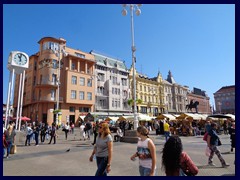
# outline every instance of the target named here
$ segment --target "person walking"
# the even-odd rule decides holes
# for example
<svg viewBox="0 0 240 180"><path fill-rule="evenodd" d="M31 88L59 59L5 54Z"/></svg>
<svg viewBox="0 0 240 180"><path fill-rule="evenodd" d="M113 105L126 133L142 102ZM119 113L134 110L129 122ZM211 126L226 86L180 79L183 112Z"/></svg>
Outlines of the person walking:
<svg viewBox="0 0 240 180"><path fill-rule="evenodd" d="M174 135L170 137L164 145L162 152L162 170L163 168L167 176L182 176L186 175L191 176L189 175L194 176L198 174L198 169L197 167L186 152L183 152L183 149L182 142L179 136Z"/></svg>
<svg viewBox="0 0 240 180"><path fill-rule="evenodd" d="M88 136L88 140L90 140L90 132L92 128L92 125L90 121L88 120L85 126L85 132L87 135Z"/></svg>
<svg viewBox="0 0 240 180"><path fill-rule="evenodd" d="M5 132L5 137L8 145L7 148L7 154L6 158L9 158L9 156L12 146L15 141L16 132L15 131L13 127L14 126L8 126L7 130Z"/></svg>
<svg viewBox="0 0 240 180"><path fill-rule="evenodd" d="M43 123L40 129L40 136L41 142L42 144L45 140L46 130L46 125Z"/></svg>
<svg viewBox="0 0 240 180"><path fill-rule="evenodd" d="M64 127L65 137L66 141L67 139L70 127L68 122L67 122Z"/></svg>
<svg viewBox="0 0 240 180"><path fill-rule="evenodd" d="M108 174L111 170L111 165L113 149L113 146L111 133L109 127L107 123L100 123L99 125L98 134L99 134L95 144L94 147L94 148L90 157L89 160L91 163L93 160L93 156L96 155L97 170L95 174L95 176L107 176L107 172Z"/></svg>
<svg viewBox="0 0 240 180"><path fill-rule="evenodd" d="M156 150L155 146L153 142L148 136L149 131L148 130L147 128L143 126L139 126L137 129L137 135L139 138L139 140L137 146L137 152L130 157L130 159L134 161L137 156L139 159L139 172L141 176L153 176L155 175L156 165Z"/></svg>
<svg viewBox="0 0 240 180"><path fill-rule="evenodd" d="M82 122L80 126L80 141L81 141L83 137L84 142L86 138L85 135L86 135L85 130L85 124Z"/></svg>
<svg viewBox="0 0 240 180"><path fill-rule="evenodd" d="M56 124L54 123L52 123L52 126L50 134L51 135L50 142L47 144L51 144L53 138L54 142L53 144L56 144L56 135L57 137L56 130Z"/></svg>
<svg viewBox="0 0 240 180"><path fill-rule="evenodd" d="M33 131L35 139L35 146L40 146L38 145L39 143L39 135L40 129L38 124L35 124Z"/></svg>
<svg viewBox="0 0 240 180"><path fill-rule="evenodd" d="M165 121L163 125L164 130L165 140L167 141L170 136L170 129L169 125L167 121Z"/></svg>
<svg viewBox="0 0 240 180"><path fill-rule="evenodd" d="M94 127L93 128L94 140L92 144L93 146L96 142L96 139L98 135L99 121L96 121L96 123Z"/></svg>
<svg viewBox="0 0 240 180"><path fill-rule="evenodd" d="M208 161L208 165L213 166L215 166L214 162L213 164L213 159L214 153L218 156L218 160L219 159L221 163L223 168L227 167L230 165L226 163L222 156L220 150L219 152L218 146L217 148L219 141L220 143L220 140L218 136L216 131L217 125L217 124L213 122L211 125L211 129L208 133L207 140L207 144L211 151L210 154Z"/></svg>
<svg viewBox="0 0 240 180"><path fill-rule="evenodd" d="M29 123L26 129L26 135L25 146L27 146L27 143L30 147L31 140L32 134L33 136L33 131L31 127L31 123L30 125Z"/></svg>

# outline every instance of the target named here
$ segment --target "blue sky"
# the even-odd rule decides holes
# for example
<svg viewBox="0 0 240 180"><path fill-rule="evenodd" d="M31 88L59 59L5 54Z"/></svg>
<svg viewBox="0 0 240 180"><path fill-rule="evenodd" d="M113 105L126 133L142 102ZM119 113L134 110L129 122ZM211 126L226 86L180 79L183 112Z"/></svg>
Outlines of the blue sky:
<svg viewBox="0 0 240 180"><path fill-rule="evenodd" d="M165 80L170 69L177 84L188 85L191 91L195 87L204 90L210 98L210 103L214 104L213 94L223 86L235 85L235 4L202 4L198 5L178 4L169 5L165 4L143 4L141 8L142 12L140 16L134 16L135 40L137 62L136 67L138 71L151 77L155 77L159 70ZM22 51L26 53L30 56L37 52L39 47L37 42L43 37L49 36L57 38L62 37L67 40L67 46L87 52L91 50L95 50L125 61L128 68L131 66L131 38L130 15L129 8L127 16L122 16L121 11L123 7L119 4L108 4L98 5L88 4L60 5L56 4L50 5L5 4L3 7L3 103L6 103L7 98L8 82L10 73L7 67L7 61L10 52L16 50Z"/></svg>

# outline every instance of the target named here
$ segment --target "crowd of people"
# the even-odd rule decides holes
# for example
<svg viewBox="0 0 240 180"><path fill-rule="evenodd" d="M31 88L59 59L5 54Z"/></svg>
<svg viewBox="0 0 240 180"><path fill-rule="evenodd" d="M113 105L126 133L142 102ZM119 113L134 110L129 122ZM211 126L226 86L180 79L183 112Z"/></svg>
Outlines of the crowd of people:
<svg viewBox="0 0 240 180"><path fill-rule="evenodd" d="M156 148L153 140L149 136L150 130L155 130L157 135L161 132L165 137L165 142L161 151L162 157L162 168L165 172L166 176L193 176L197 175L199 170L189 155L183 151L183 145L180 136L171 132L172 124L165 120L161 126L157 120L149 126L154 126L150 129L147 123L141 124L137 129L138 142L137 144L136 151L130 158L133 162L137 157L139 161L139 174L142 176L152 176L156 175ZM109 127L109 123L103 121L94 123L88 121L79 123L80 135L80 140L90 140L91 135L93 135L92 146L93 144L93 150L88 160L92 162L95 156L97 167L96 176L106 176L111 170L111 166L113 151L113 142L118 142L124 136L124 132L129 129L132 129L131 125L126 126L127 122L120 122L117 126L117 130L115 135L113 135ZM54 122L50 127L48 124L40 123L29 124L25 128L26 135L25 146L31 146L31 141L35 141L35 146L39 146L39 134L41 143L43 143L47 140L49 140L48 144L56 144L56 140L58 128ZM206 144L209 149L208 165L214 166L213 159L214 154L216 154L224 168L228 167L229 165L222 156L218 148L220 141L217 131L218 124L206 120L204 127L206 133L204 136ZM14 143L16 135L15 129L13 124L9 123L7 129L3 128L3 156L5 156L5 149L7 152L6 158L9 158L11 147ZM227 132L230 136L231 144L231 152L235 147L235 122L231 122L231 125ZM68 134L74 132L74 125L67 123L62 125L62 130L65 134L65 140L68 140Z"/></svg>

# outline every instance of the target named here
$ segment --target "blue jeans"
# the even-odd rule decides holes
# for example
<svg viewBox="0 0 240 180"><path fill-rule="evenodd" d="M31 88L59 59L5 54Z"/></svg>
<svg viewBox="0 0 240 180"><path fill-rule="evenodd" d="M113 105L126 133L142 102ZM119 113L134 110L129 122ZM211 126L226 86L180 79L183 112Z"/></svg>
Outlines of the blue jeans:
<svg viewBox="0 0 240 180"><path fill-rule="evenodd" d="M108 156L104 157L96 157L97 167L98 168L96 172L95 176L107 176L107 174L106 170L108 162Z"/></svg>
<svg viewBox="0 0 240 180"><path fill-rule="evenodd" d="M139 165L139 170L140 176L149 176L151 171L151 169L149 168L144 167L140 166Z"/></svg>
<svg viewBox="0 0 240 180"><path fill-rule="evenodd" d="M7 141L8 143L7 152L7 156L9 156L12 145L12 141Z"/></svg>
<svg viewBox="0 0 240 180"><path fill-rule="evenodd" d="M164 131L166 142L170 136L170 132L168 131Z"/></svg>

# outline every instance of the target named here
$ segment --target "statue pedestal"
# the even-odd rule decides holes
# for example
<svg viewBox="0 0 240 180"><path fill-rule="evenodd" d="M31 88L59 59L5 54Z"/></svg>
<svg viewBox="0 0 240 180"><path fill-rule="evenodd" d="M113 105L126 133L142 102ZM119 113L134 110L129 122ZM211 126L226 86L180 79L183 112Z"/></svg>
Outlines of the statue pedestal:
<svg viewBox="0 0 240 180"><path fill-rule="evenodd" d="M137 136L137 131L135 130L126 130L125 132L125 136L123 136L120 140L120 142L135 143L137 143L139 138Z"/></svg>

